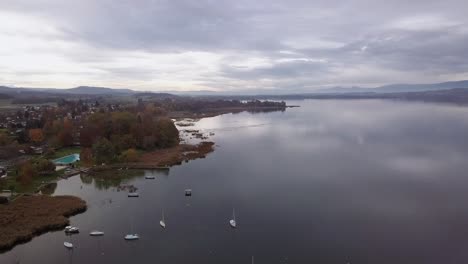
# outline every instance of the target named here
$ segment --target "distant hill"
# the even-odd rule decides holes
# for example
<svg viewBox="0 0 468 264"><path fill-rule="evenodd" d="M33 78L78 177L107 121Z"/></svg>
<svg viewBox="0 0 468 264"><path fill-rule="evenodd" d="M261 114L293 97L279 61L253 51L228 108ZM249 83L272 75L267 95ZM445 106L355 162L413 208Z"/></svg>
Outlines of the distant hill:
<svg viewBox="0 0 468 264"><path fill-rule="evenodd" d="M73 88L65 89L43 88L32 88L14 87L0 86L0 93L8 94L12 95L19 94L64 94L87 95L121 95L134 94L138 92L129 89L117 89L101 87L81 86Z"/></svg>
<svg viewBox="0 0 468 264"><path fill-rule="evenodd" d="M297 92L282 90L280 93L272 91L262 90L257 93L251 90L245 90L236 92L196 91L188 91L182 92L176 91L172 91L160 93L154 92L141 92L128 89L117 89L104 87L82 86L65 89L41 88L27 88L0 86L0 93L7 94L15 96L20 95L35 95L40 96L44 94L60 96L64 94L83 95L146 95L153 94L158 97L169 97L173 95L190 96L198 97L201 96L252 96L256 95L261 96L271 95L274 96L320 94L333 94L356 93L366 94L379 93L421 92L422 91L434 91L461 88L468 88L468 80L456 81L431 84L391 84L373 88L353 87L338 87L316 90L308 92Z"/></svg>
<svg viewBox="0 0 468 264"><path fill-rule="evenodd" d="M387 93L406 92L410 92L431 91L452 89L459 88L468 88L468 80L458 81L446 82L431 84L394 84L386 85L374 88L352 87L347 88L345 87L337 87L317 90L318 93Z"/></svg>
<svg viewBox="0 0 468 264"><path fill-rule="evenodd" d="M447 82L432 84L399 84L387 85L379 87L372 89L376 92L409 92L426 91L445 90L459 88L468 88L468 80L464 80L462 81L457 81Z"/></svg>
<svg viewBox="0 0 468 264"><path fill-rule="evenodd" d="M117 89L101 87L81 86L77 87L68 89L54 89L53 92L60 93L62 92L72 94L85 94L89 95L108 94L132 94L136 93L135 91L128 89ZM51 90L46 90L49 91L53 91Z"/></svg>

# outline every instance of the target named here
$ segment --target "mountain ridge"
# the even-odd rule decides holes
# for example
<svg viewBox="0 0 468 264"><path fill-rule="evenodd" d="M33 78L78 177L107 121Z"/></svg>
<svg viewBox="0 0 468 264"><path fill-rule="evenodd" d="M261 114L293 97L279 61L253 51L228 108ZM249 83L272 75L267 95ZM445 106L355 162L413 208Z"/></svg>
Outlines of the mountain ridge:
<svg viewBox="0 0 468 264"><path fill-rule="evenodd" d="M371 88L367 88L355 86L351 87L342 87L324 88L312 91L291 91L291 92L274 90L264 90L256 95L270 95L281 94L285 95L300 94L325 94L354 93L385 93L408 92L412 92L433 91L460 88L468 88L468 80L462 80L458 81L453 81L436 83L420 84L390 84ZM133 95L141 93L167 93L179 95L197 96L212 95L227 95L233 92L199 91L138 91L127 88L116 88L92 86L79 86L71 88L36 88L16 87L0 86L0 93L9 94L34 93L64 94L87 95ZM240 91L233 93L238 95L245 94L253 95L256 91Z"/></svg>

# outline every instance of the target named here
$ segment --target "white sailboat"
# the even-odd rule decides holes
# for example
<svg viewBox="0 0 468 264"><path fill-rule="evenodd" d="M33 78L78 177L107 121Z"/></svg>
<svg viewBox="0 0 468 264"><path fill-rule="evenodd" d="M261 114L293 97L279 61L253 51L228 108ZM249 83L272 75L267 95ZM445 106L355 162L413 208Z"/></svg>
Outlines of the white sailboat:
<svg viewBox="0 0 468 264"><path fill-rule="evenodd" d="M79 229L78 227L70 226L66 226L65 229L65 233L70 234L74 234L79 233Z"/></svg>
<svg viewBox="0 0 468 264"><path fill-rule="evenodd" d="M164 210L162 210L162 218L159 223L161 224L159 225L163 228L166 228L166 225L164 215Z"/></svg>
<svg viewBox="0 0 468 264"><path fill-rule="evenodd" d="M137 234L128 234L123 238L126 240L137 240L139 239L139 235Z"/></svg>
<svg viewBox="0 0 468 264"><path fill-rule="evenodd" d="M233 207L233 219L229 220L229 223L232 228L236 228L237 226L237 224L235 218L235 211Z"/></svg>
<svg viewBox="0 0 468 264"><path fill-rule="evenodd" d="M137 192L129 192L128 195L128 197L139 197L139 193Z"/></svg>
<svg viewBox="0 0 468 264"><path fill-rule="evenodd" d="M131 225L131 233L126 235L124 238L126 240L137 240L139 239L139 235L138 234L134 234L133 231L133 220L132 218Z"/></svg>
<svg viewBox="0 0 468 264"><path fill-rule="evenodd" d="M104 234L104 232L95 230L96 231L92 231L88 234L91 236L103 236Z"/></svg>
<svg viewBox="0 0 468 264"><path fill-rule="evenodd" d="M69 242L64 242L64 246L68 249L73 249L73 244Z"/></svg>

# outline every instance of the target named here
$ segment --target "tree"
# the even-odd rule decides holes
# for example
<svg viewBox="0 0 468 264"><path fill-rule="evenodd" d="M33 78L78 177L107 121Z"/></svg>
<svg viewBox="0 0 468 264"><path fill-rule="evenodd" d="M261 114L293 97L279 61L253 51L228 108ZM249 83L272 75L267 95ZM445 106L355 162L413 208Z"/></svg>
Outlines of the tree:
<svg viewBox="0 0 468 264"><path fill-rule="evenodd" d="M17 178L17 182L18 181L23 185L27 185L31 183L33 179L37 174L37 172L30 161L26 161L28 162L23 163L20 168L19 170L19 174Z"/></svg>
<svg viewBox="0 0 468 264"><path fill-rule="evenodd" d="M73 130L73 126L70 120L66 119L63 122L63 126L61 131L59 133L58 137L59 141L62 146L69 146L73 144L73 136L72 134Z"/></svg>
<svg viewBox="0 0 468 264"><path fill-rule="evenodd" d="M73 137L70 130L65 130L65 129L60 132L59 133L57 138L58 140L58 142L61 147L70 146L73 144Z"/></svg>
<svg viewBox="0 0 468 264"><path fill-rule="evenodd" d="M120 156L120 160L124 162L134 162L138 161L139 157L139 155L137 151L135 149L131 148L123 152L122 153Z"/></svg>
<svg viewBox="0 0 468 264"><path fill-rule="evenodd" d="M94 142L97 137L96 129L94 129L94 127L89 126L84 128L80 131L80 145L83 147L87 148L92 147L92 146Z"/></svg>
<svg viewBox="0 0 468 264"><path fill-rule="evenodd" d="M52 161L42 158L36 162L36 169L39 173L44 174L52 173L55 171L56 167L56 166Z"/></svg>
<svg viewBox="0 0 468 264"><path fill-rule="evenodd" d="M34 143L41 143L44 139L44 134L42 129L38 128L34 129L30 129L29 132L29 136L30 140Z"/></svg>
<svg viewBox="0 0 468 264"><path fill-rule="evenodd" d="M173 120L171 120L167 118L162 118L158 120L156 133L157 141L156 143L158 147L162 148L174 146L178 144L179 140L179 132L172 121Z"/></svg>
<svg viewBox="0 0 468 264"><path fill-rule="evenodd" d="M97 164L105 163L108 163L114 160L115 156L114 147L111 142L107 139L105 138L101 138L94 144L93 144L92 148L93 156Z"/></svg>
<svg viewBox="0 0 468 264"><path fill-rule="evenodd" d="M0 146L5 146L11 143L12 141L10 137L5 133L1 133L0 131Z"/></svg>
<svg viewBox="0 0 468 264"><path fill-rule="evenodd" d="M93 162L93 153L91 148L88 148L82 147L80 155L80 160L83 164L87 165L91 165Z"/></svg>
<svg viewBox="0 0 468 264"><path fill-rule="evenodd" d="M111 137L111 141L114 146L116 151L118 152L126 150L132 148L136 147L136 140L129 134L125 134L127 135L112 135Z"/></svg>

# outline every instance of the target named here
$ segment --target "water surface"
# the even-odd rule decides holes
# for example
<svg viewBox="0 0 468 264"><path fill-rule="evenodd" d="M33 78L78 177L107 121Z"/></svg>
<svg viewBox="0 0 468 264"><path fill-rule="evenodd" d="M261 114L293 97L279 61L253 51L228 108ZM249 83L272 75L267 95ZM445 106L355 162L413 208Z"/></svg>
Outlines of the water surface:
<svg viewBox="0 0 468 264"><path fill-rule="evenodd" d="M120 181L138 186L141 196L135 199L127 198L127 193L116 188L120 180L106 181L77 176L59 182L54 194L73 194L85 199L90 207L87 212L71 218L71 222L82 230L81 234L69 238L61 231L45 234L0 256L0 263L68 263L250 263L251 256L255 255L255 263L404 263L465 263L468 255L468 108L457 106L372 100L310 100L288 102L302 107L281 112L228 114L199 121L195 127L215 134L216 150L205 158L174 167L169 172L147 171ZM126 242L122 236L132 231L141 235L140 241ZM86 234L93 229L105 231L104 238L92 238ZM235 231L228 224L235 207L238 227ZM164 207L167 227L164 231L158 224ZM76 247L72 253L63 247L63 241L71 241ZM193 189L193 197L184 197L185 188ZM156 180L144 180L144 174L156 174Z"/></svg>

